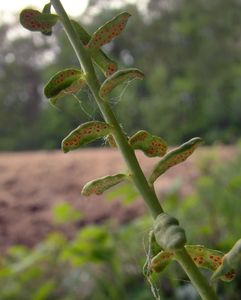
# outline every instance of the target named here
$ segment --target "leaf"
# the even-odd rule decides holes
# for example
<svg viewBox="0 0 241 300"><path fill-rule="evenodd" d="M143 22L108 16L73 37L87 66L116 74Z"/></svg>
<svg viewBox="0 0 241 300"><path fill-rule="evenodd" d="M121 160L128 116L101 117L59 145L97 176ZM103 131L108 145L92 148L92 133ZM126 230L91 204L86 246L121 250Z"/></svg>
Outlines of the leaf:
<svg viewBox="0 0 241 300"><path fill-rule="evenodd" d="M241 239L239 240L238 240L229 252L224 255L222 264L219 267L213 275L212 277L212 281L219 279L221 276L221 280L222 279L224 275L226 277L226 281L229 281L233 279L235 275L234 269L236 269L239 265L240 267L241 257Z"/></svg>
<svg viewBox="0 0 241 300"><path fill-rule="evenodd" d="M97 139L105 136L111 133L112 128L111 127L111 126L106 123L98 121L91 121L81 125L72 131L62 142L62 149L65 153L69 151L77 149L81 146L85 144L87 144Z"/></svg>
<svg viewBox="0 0 241 300"><path fill-rule="evenodd" d="M51 14L47 13L42 13L36 10L30 9L25 9L21 11L20 16L20 22L23 27L31 31L38 31L43 33L49 35L51 31L53 26L57 23L58 19L58 16L56 15Z"/></svg>
<svg viewBox="0 0 241 300"><path fill-rule="evenodd" d="M161 138L157 136L152 135L146 131L144 130L140 130L129 139L129 142L133 149L138 149L143 151L146 155L150 157L161 156L165 155L165 154L167 150L167 145L165 141Z"/></svg>
<svg viewBox="0 0 241 300"><path fill-rule="evenodd" d="M107 77L111 75L115 72L117 71L117 63L109 58L109 57L100 49L90 54L94 62L100 69L104 74ZM81 41L84 45L87 45L91 38L91 37L87 31L77 22L73 20L71 21Z"/></svg>
<svg viewBox="0 0 241 300"><path fill-rule="evenodd" d="M134 79L142 79L144 78L144 74L139 70L134 68L130 68L130 69L121 70L116 72L105 80L102 84L100 88L99 95L103 98L107 96L116 86L126 81L128 81Z"/></svg>
<svg viewBox="0 0 241 300"><path fill-rule="evenodd" d="M54 106L58 100L63 97L69 94L73 94L78 92L86 83L85 78L81 70L70 68L72 69L66 69L59 72L54 75L49 81L46 85L44 89L44 93L47 98L51 98L50 101Z"/></svg>
<svg viewBox="0 0 241 300"><path fill-rule="evenodd" d="M95 50L95 51L99 49L102 46L110 42L122 32L125 27L128 20L131 15L127 12L123 12L109 21L99 28L97 30L93 35L87 46L91 51Z"/></svg>
<svg viewBox="0 0 241 300"><path fill-rule="evenodd" d="M170 168L186 160L194 151L197 147L202 141L202 139L198 137L196 137L183 144L179 147L167 153L159 162L155 167L153 170L149 179L149 181L152 185L154 183L156 179Z"/></svg>
<svg viewBox="0 0 241 300"><path fill-rule="evenodd" d="M116 175L108 176L107 176L91 181L84 186L81 193L85 196L88 196L92 194L100 195L108 189L121 182L128 178L129 177L125 174L114 174Z"/></svg>
<svg viewBox="0 0 241 300"><path fill-rule="evenodd" d="M216 250L206 248L202 245L184 245L187 251L196 265L200 268L205 268L211 271L218 270L222 264L223 256L224 258L224 253ZM153 257L149 266L151 272L155 271L156 272L160 272L173 260L175 260L174 251L161 251L154 257ZM223 273L220 277L221 280L226 281L231 281L234 277L234 272L229 270Z"/></svg>

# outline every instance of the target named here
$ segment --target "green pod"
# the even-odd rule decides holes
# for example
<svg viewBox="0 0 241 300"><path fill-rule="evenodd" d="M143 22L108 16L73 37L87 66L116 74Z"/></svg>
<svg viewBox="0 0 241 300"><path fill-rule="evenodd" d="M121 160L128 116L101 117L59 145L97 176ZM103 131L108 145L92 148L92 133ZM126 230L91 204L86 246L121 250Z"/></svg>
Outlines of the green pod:
<svg viewBox="0 0 241 300"><path fill-rule="evenodd" d="M100 69L104 74L107 77L111 75L115 72L116 72L118 67L116 62L112 60L100 49L98 51L91 53L91 57L94 62ZM81 41L84 45L87 45L91 38L91 37L87 31L77 22L73 20L71 21Z"/></svg>
<svg viewBox="0 0 241 300"><path fill-rule="evenodd" d="M131 15L127 12L123 12L112 19L99 28L97 30L93 35L87 46L91 51L95 51L97 50L104 45L110 42L122 32L125 27L128 20Z"/></svg>
<svg viewBox="0 0 241 300"><path fill-rule="evenodd" d="M38 31L44 34L45 34L49 35L51 31L53 26L57 23L58 19L58 16L53 14L47 13L42 13L36 10L30 9L25 9L21 11L20 16L20 22L23 27L31 31Z"/></svg>
<svg viewBox="0 0 241 300"><path fill-rule="evenodd" d="M46 85L44 89L44 93L47 98L50 98L51 105L55 105L58 100L63 97L70 94L74 94L80 91L86 84L86 82L84 74L80 70L71 68L72 69L66 69L59 72L52 77Z"/></svg>
<svg viewBox="0 0 241 300"><path fill-rule="evenodd" d="M181 248L185 245L186 241L186 238L184 230L179 225L179 224L178 220L172 217L165 213L161 213L156 219L153 226L154 236L155 234L156 241L159 245L161 247L166 250L177 250Z"/></svg>
<svg viewBox="0 0 241 300"><path fill-rule="evenodd" d="M134 79L142 79L144 78L144 74L139 70L135 68L131 68L129 69L121 70L116 72L105 80L101 85L99 93L100 97L104 98L117 86L121 84L126 81L128 81Z"/></svg>
<svg viewBox="0 0 241 300"><path fill-rule="evenodd" d="M149 179L149 183L153 184L158 177L164 173L170 168L186 160L194 151L197 147L202 141L202 139L198 137L196 137L183 144L179 147L167 153L159 162L154 168Z"/></svg>
<svg viewBox="0 0 241 300"><path fill-rule="evenodd" d="M114 174L116 175L102 177L89 182L83 187L81 194L85 196L89 196L92 194L100 195L101 194L110 188L118 184L128 178L129 177L125 174Z"/></svg>
<svg viewBox="0 0 241 300"><path fill-rule="evenodd" d="M62 142L62 149L65 153L79 148L80 147L85 144L87 144L97 139L104 137L109 134L110 134L112 130L111 126L106 123L98 121L91 121L81 125L72 131Z"/></svg>
<svg viewBox="0 0 241 300"><path fill-rule="evenodd" d="M144 130L140 130L129 139L129 143L132 147L133 149L137 149L141 150L149 157L161 156L165 155L165 154L167 150L167 145L165 141L161 138L157 136L151 134Z"/></svg>

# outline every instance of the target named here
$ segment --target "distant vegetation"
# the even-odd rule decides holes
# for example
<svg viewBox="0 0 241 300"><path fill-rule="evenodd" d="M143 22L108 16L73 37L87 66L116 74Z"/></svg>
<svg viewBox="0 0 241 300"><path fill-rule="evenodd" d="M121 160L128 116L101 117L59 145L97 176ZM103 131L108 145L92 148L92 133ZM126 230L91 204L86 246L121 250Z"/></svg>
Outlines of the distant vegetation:
<svg viewBox="0 0 241 300"><path fill-rule="evenodd" d="M149 300L153 298L149 284L142 274L142 268L147 255L148 231L152 223L151 218L144 216L133 220L128 224L120 226L113 225L111 219L105 224L89 225L79 230L71 240L67 240L63 233L57 231L58 225L62 228L82 217L67 202L58 204L53 207L53 218L56 225L56 232L52 232L48 237L32 249L19 245L12 246L5 255L0 257L0 300L7 300L130 300ZM225 251L231 247L236 239L240 237L240 220L241 208L240 204L241 162L241 147L236 159L232 160L225 164L220 164L220 160L216 157L217 153L210 148L202 156L198 163L202 176L195 182L195 191L187 197L181 197L179 188L181 185L174 184L162 199L163 206L171 213L179 215L181 222L185 228L189 228L188 235L189 243L197 242L201 244L207 244L211 247L221 248ZM198 298L188 279L177 264L173 264L156 278L156 284L160 289L160 299L181 300ZM241 286L241 268L238 268L235 281L228 283L220 282L218 286L218 293L223 300L240 300ZM206 276L210 277L210 272L206 272ZM126 191L126 199L129 193Z"/></svg>
<svg viewBox="0 0 241 300"><path fill-rule="evenodd" d="M138 82L127 89L123 95L117 92L113 96L113 104L117 114L129 134L138 129L143 128L163 137L170 143L176 144L196 135L202 136L206 143L220 142L233 144L240 137L241 119L241 57L240 53L241 23L241 4L238 0L200 1L174 1L167 7L161 4L164 2L151 0L144 18L135 6L127 7L134 16L128 24L128 30L115 43L110 45L108 49L111 56L126 64L119 67L136 66L145 71L146 77L141 86ZM77 62L61 30L57 29L62 51L60 51L53 37L43 37L39 34L22 37L17 35L10 43L8 39L13 25L4 24L0 29L1 46L0 53L0 86L0 150L52 149L59 148L60 142L70 130L89 118L86 113L94 117L96 113L95 105L87 89L78 96L81 103L71 96L68 101L60 101L59 109L50 108L42 93L42 86L52 74L64 67L77 66ZM94 29L117 12L105 10L94 18L92 25ZM91 1L91 5L84 16L88 15L93 5L98 5L102 1Z"/></svg>

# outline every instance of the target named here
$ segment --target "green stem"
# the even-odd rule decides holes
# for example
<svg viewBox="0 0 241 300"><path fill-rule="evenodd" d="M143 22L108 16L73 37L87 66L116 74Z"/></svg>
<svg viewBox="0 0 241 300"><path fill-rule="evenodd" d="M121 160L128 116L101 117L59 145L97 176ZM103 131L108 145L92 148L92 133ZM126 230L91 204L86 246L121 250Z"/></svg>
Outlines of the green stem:
<svg viewBox="0 0 241 300"><path fill-rule="evenodd" d="M96 75L90 56L79 39L60 1L61 0L51 0L51 3L62 21L64 28L72 46L78 58L82 68L86 75L87 82L89 87L92 92L105 120L114 127L114 137L121 152L132 175L133 180L143 198L153 217L156 218L163 210L159 202L155 192L149 185L136 158L134 151L130 146L111 108L107 102L102 100L99 96L99 92L100 84ZM183 249L175 253L177 259L187 274L198 291L203 300L218 300L216 295L206 280L202 275L184 248Z"/></svg>

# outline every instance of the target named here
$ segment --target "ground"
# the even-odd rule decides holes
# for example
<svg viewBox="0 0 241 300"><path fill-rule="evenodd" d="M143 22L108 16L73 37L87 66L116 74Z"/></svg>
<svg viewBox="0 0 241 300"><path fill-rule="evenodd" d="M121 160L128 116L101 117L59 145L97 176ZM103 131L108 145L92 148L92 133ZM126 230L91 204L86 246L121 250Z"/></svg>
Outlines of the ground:
<svg viewBox="0 0 241 300"><path fill-rule="evenodd" d="M10 245L19 244L33 246L48 234L51 230L56 229L56 225L52 221L52 206L57 203L65 201L70 202L76 210L80 210L84 214L84 219L66 227L60 227L70 238L75 229L91 222L98 223L110 218L119 222L126 222L143 213L147 210L141 198L127 206L122 204L120 200L112 201L106 200L105 196L97 196L85 197L80 194L82 186L90 180L103 176L126 170L124 162L116 150L108 149L86 149L65 154L59 151L48 151L13 153L0 153L0 251L5 251ZM203 155L204 149L199 149L187 161L169 170L155 185L160 201L169 188L179 179L182 183L181 193L186 194L192 192L193 183L199 174L196 161L199 155ZM144 173L148 173L158 159L147 158L141 153L137 153L138 159L143 167ZM233 153L234 149L230 147L222 148L218 147L215 151L224 158Z"/></svg>

